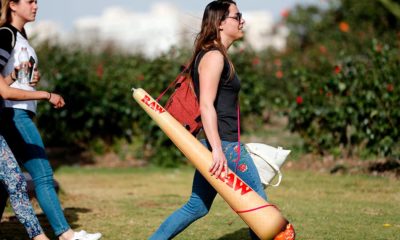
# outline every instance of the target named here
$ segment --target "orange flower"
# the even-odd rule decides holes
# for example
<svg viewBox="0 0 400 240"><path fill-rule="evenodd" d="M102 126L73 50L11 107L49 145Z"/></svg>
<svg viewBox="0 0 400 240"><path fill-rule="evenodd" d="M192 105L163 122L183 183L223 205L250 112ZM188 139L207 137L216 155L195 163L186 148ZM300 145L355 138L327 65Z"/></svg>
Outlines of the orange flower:
<svg viewBox="0 0 400 240"><path fill-rule="evenodd" d="M282 18L287 18L289 16L290 12L288 9L284 9L281 13Z"/></svg>
<svg viewBox="0 0 400 240"><path fill-rule="evenodd" d="M274 64L278 67L279 67L283 64L282 63L281 59L278 58L274 60Z"/></svg>
<svg viewBox="0 0 400 240"><path fill-rule="evenodd" d="M102 63L101 63L97 66L96 70L96 74L99 79L101 79L103 76L104 72L104 68Z"/></svg>
<svg viewBox="0 0 400 240"><path fill-rule="evenodd" d="M325 46L324 45L320 45L319 47L319 51L323 54L326 54L327 52L327 50Z"/></svg>
<svg viewBox="0 0 400 240"><path fill-rule="evenodd" d="M379 53L382 52L383 47L382 44L378 43L375 45L375 51Z"/></svg>
<svg viewBox="0 0 400 240"><path fill-rule="evenodd" d="M388 92L393 92L394 90L394 85L392 84L387 84L387 88L386 86Z"/></svg>
<svg viewBox="0 0 400 240"><path fill-rule="evenodd" d="M143 81L145 78L146 77L142 74L141 73L138 77L137 75L137 80L139 81Z"/></svg>
<svg viewBox="0 0 400 240"><path fill-rule="evenodd" d="M260 59L258 57L254 57L256 58L253 58L252 63L253 66L255 66L259 64L260 63Z"/></svg>
<svg viewBox="0 0 400 240"><path fill-rule="evenodd" d="M337 65L334 67L334 70L335 74L339 74L341 71L341 67Z"/></svg>
<svg viewBox="0 0 400 240"><path fill-rule="evenodd" d="M348 33L346 32L349 32L350 28L349 24L346 22L343 21L339 23L339 27L340 31Z"/></svg>
<svg viewBox="0 0 400 240"><path fill-rule="evenodd" d="M283 78L283 72L280 70L278 70L275 75L278 79L279 79Z"/></svg>

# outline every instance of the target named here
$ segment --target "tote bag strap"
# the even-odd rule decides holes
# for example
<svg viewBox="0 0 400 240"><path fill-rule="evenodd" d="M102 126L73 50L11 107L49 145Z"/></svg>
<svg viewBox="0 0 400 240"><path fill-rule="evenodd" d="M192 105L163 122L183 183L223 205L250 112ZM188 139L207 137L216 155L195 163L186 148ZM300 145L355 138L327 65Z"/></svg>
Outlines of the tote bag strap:
<svg viewBox="0 0 400 240"><path fill-rule="evenodd" d="M271 185L275 187L279 186L280 183L282 179L282 174L279 167L274 163L273 162L269 162L267 161L268 164L276 171L278 175L278 179L277 183ZM282 147L278 147L276 152L275 155L275 159L279 156L279 152L282 151Z"/></svg>
<svg viewBox="0 0 400 240"><path fill-rule="evenodd" d="M278 174L278 179L277 183L273 184L268 184L275 187L276 187L280 185L282 178L282 174L279 167L272 161L267 160L269 159L263 158L262 156L255 154L261 158L270 165L273 170ZM278 158L280 150L281 151L282 151L282 147L278 147L276 152L275 153L274 159Z"/></svg>
<svg viewBox="0 0 400 240"><path fill-rule="evenodd" d="M238 122L237 120L238 128L238 145L237 152L238 158L237 156L236 162L235 173L236 173L240 159L241 152L240 135L240 112L239 99L237 102L237 116ZM261 158L270 165L273 170L278 174L278 179L277 183L273 184L268 184L275 187L276 187L280 185L282 178L283 177L279 167L273 162L272 162L267 159L263 158L264 157L259 155L255 154ZM280 151L282 151L282 147L278 147L274 157L275 160L279 155Z"/></svg>

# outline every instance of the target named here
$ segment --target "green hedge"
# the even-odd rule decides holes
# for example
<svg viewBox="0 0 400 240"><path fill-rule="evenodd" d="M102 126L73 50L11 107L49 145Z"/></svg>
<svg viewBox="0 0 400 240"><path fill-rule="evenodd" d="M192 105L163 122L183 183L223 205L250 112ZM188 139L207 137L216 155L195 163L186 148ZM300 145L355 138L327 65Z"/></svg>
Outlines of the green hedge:
<svg viewBox="0 0 400 240"><path fill-rule="evenodd" d="M309 150L323 154L332 154L343 157L354 156L362 157L400 155L399 134L398 126L400 119L399 103L400 61L399 20L380 1L352 1L343 0L332 2L330 7L323 10L313 7L299 7L286 19L288 26L293 30L289 40L288 56L284 61L297 63L290 76L292 83L296 85L297 98L292 100L289 125L292 130L299 133L304 139Z"/></svg>
<svg viewBox="0 0 400 240"><path fill-rule="evenodd" d="M368 49L364 59L355 59L345 55L338 66L332 66L332 70L325 75L315 74L308 71L294 71L293 77L299 79L299 87L297 102L293 104L290 114L290 129L299 132L306 141L309 149L322 153L333 153L338 155L347 156L356 154L363 156L374 154L385 156L393 154L399 155L399 132L398 128L400 117L398 106L400 101L399 82L400 71L399 64L399 49L392 49L386 45L379 53L372 47Z"/></svg>

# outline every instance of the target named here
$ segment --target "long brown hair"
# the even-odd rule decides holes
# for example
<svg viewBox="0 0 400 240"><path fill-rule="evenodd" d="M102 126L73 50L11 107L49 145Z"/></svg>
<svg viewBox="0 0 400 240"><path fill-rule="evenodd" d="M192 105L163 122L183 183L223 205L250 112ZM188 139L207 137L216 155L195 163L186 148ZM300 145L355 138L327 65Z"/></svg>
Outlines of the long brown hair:
<svg viewBox="0 0 400 240"><path fill-rule="evenodd" d="M19 2L19 0L1 0L1 2L0 9L1 7L0 16L0 27L4 26L5 24L10 23L12 19L11 18L11 13L10 2L20 3Z"/></svg>
<svg viewBox="0 0 400 240"><path fill-rule="evenodd" d="M194 45L194 50L193 55L190 61L188 68L192 70L194 68L196 56L203 50L206 51L212 49L216 49L220 51L227 60L229 64L230 69L229 78L230 80L234 76L235 70L233 64L229 58L227 54L227 49L223 45L221 41L221 37L219 27L221 22L227 18L229 14L229 8L231 4L236 5L236 2L232 0L215 0L207 5L204 11L200 32L197 35Z"/></svg>

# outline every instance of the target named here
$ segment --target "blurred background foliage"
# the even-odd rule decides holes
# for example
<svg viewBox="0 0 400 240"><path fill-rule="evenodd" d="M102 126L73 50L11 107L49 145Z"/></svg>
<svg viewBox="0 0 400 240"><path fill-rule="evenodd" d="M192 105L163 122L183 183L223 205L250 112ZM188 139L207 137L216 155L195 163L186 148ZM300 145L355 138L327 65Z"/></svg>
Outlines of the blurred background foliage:
<svg viewBox="0 0 400 240"><path fill-rule="evenodd" d="M283 14L279 24L285 24L291 31L285 51L268 49L258 53L240 42L232 52L232 58L242 82L241 107L243 122L250 118L255 119L256 124L243 126L244 131L259 126L268 120L269 114L280 114L288 117L290 130L300 134L304 142L304 150L324 155L329 153L339 157L359 157L364 158L400 156L399 131L400 111L399 107L400 45L400 0L386 0L354 1L348 0L330 0L328 6L322 9L314 6L299 6ZM41 42L36 48L41 63L42 87L63 95L67 103L65 108L56 112L50 110L50 104L39 104L38 124L49 147L73 147L102 154L123 144L129 144L136 157L160 166L173 167L185 162L184 158L155 124L133 100L131 94L131 87L142 87L154 97L163 91L179 72L180 68L190 57L191 49L171 48L169 52L151 59L139 54L133 55L127 54L111 45L102 49L90 49L74 45L66 46L49 42Z"/></svg>

